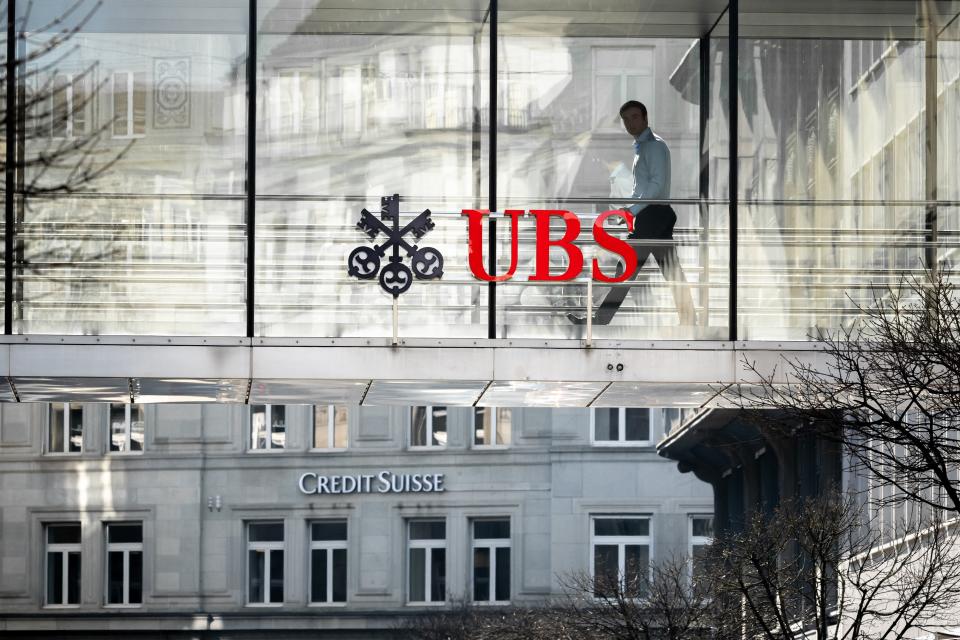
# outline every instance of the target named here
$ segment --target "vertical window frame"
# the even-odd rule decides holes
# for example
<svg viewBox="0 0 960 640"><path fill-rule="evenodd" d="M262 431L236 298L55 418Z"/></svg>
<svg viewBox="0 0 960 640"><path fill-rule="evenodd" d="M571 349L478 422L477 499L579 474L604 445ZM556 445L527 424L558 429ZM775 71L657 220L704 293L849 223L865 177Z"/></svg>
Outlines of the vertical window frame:
<svg viewBox="0 0 960 640"><path fill-rule="evenodd" d="M271 558L271 552L279 550L283 553L281 562L285 564L287 557L285 548L286 526L284 520L252 520L245 522L246 543L244 556L245 570L244 590L245 594L245 606L252 607L267 607L278 608L283 606L287 593L286 585L287 575L285 565L283 572L282 599L278 602L272 601L270 592ZM264 552L263 591L264 600L260 602L251 600L251 570L249 556L251 551ZM250 533L252 526L278 524L283 528L282 538L278 541L252 541Z"/></svg>
<svg viewBox="0 0 960 640"><path fill-rule="evenodd" d="M147 581L143 578L144 573L143 523L139 521L118 521L105 523L104 529L105 541L105 550L103 567L104 573L104 608L140 608L143 604L143 592ZM110 552L121 552L123 556L123 580L122 584L123 594L123 601L118 603L109 602L110 559ZM140 602L130 602L130 591L131 583L130 576L131 554L135 552L140 552L141 572L141 595ZM141 536L141 542L110 543L110 527L135 525L140 526Z"/></svg>
<svg viewBox="0 0 960 640"><path fill-rule="evenodd" d="M446 518L431 518L415 518L406 520L406 573L405 571L406 604L412 606L442 606L446 604L447 598L446 590L448 557L448 547L447 543L449 534ZM412 566L411 557L413 549L424 549L424 590L425 600L413 600L410 589L411 570ZM433 559L431 551L435 549L444 549L444 592L441 600L431 600L433 588ZM413 539L411 533L413 523L442 522L444 526L444 539Z"/></svg>
<svg viewBox="0 0 960 640"><path fill-rule="evenodd" d="M688 556L689 560L688 569L688 578L692 587L694 583L694 572L695 568L694 561L694 552L695 548L707 546L713 542L713 537L696 535L694 533L694 521L700 519L709 519L711 522L711 531L715 525L713 514L701 513L689 513L687 527L688 535Z"/></svg>
<svg viewBox="0 0 960 640"><path fill-rule="evenodd" d="M326 405L312 405L312 414L313 414L311 450L326 452L340 452L348 450L350 445L349 430L349 415L347 406L343 405L328 404ZM327 436L327 441L326 446L318 446L316 439L316 425L318 409L326 406ZM336 415L342 411L348 419L344 425L344 435L345 445L341 447L336 446Z"/></svg>
<svg viewBox="0 0 960 640"><path fill-rule="evenodd" d="M591 597L602 600L602 596L597 596L594 590L596 575L595 558L596 554L595 549L597 545L617 545L618 561L618 578L620 582L620 588L624 589L623 581L626 577L626 546L646 546L648 559L647 576L648 581L652 576L654 553L654 547L652 531L653 519L652 514L592 514L589 519L590 533L589 554L589 572L591 583ZM645 520L647 524L648 535L644 536L604 536L595 534L596 520L610 520ZM643 600L641 595L637 600Z"/></svg>
<svg viewBox="0 0 960 640"><path fill-rule="evenodd" d="M408 448L414 450L433 450L446 449L448 445L449 440L441 444L433 444L434 438L434 409L443 408L447 410L445 435L449 438L450 427L449 420L449 407L445 405L419 405L410 407L409 416L410 420L408 432ZM425 430L425 444L414 444L414 414L417 408L424 408L426 419Z"/></svg>
<svg viewBox="0 0 960 640"><path fill-rule="evenodd" d="M85 452L84 441L84 411L82 403L62 402L52 402L48 406L47 431L45 441L45 454L56 456L79 456ZM63 413L62 432L62 450L56 450L52 448L53 434L53 420L55 408L59 408ZM72 428L71 410L72 406L80 411L80 423L79 427L80 447L78 451L70 451L71 426Z"/></svg>
<svg viewBox="0 0 960 640"><path fill-rule="evenodd" d="M603 410L616 408L618 412L619 427L617 440L604 440L596 438L596 413L598 408L591 408L590 415L590 445L600 447L648 447L653 445L653 427L655 413L651 408L641 407L607 407L598 409ZM646 411L648 416L647 425L647 438L643 440L626 440L626 409L640 409Z"/></svg>
<svg viewBox="0 0 960 640"><path fill-rule="evenodd" d="M141 72L144 77L144 97L147 93L146 80L146 72L129 71L112 71L111 76L111 111L112 115L111 130L111 137L115 139L136 139L146 137L146 110L148 101L144 98L144 115L143 132L138 133L136 129L135 116L137 111L135 107L136 87L136 75ZM118 79L121 75L124 79L124 85L122 90L126 98L126 112L124 116L126 124L126 132L117 133L117 125L116 95L118 91Z"/></svg>
<svg viewBox="0 0 960 640"><path fill-rule="evenodd" d="M145 413L143 409L143 405L136 403L108 403L108 410L107 433L107 454L113 456L141 455L145 452L146 428ZM113 450L113 421L112 414L114 406L122 406L125 408L124 437L124 448L120 450ZM143 428L143 440L140 444L142 448L138 451L132 450L132 441L133 425L132 416L134 407L138 407L144 413Z"/></svg>
<svg viewBox="0 0 960 640"><path fill-rule="evenodd" d="M288 422L287 405L264 404L258 403L249 405L249 409L247 412L248 451L255 452L279 452L287 449ZM275 445L272 438L273 434L272 426L273 406L284 406L283 416L284 436L282 445ZM266 434L265 442L266 446L262 447L257 446L257 437L254 427L254 416L256 407L264 407L265 424Z"/></svg>
<svg viewBox="0 0 960 640"><path fill-rule="evenodd" d="M513 563L514 559L512 542L513 530L511 517L478 517L469 520L471 540L470 569L470 595L472 603L480 605L491 605L496 606L511 604L513 597ZM488 549L490 555L489 598L485 600L478 600L476 596L476 585L474 577L475 569L475 553L476 549ZM496 600L496 551L503 548L510 550L510 574L508 580L509 598L505 600ZM483 521L506 521L510 529L510 536L505 538L477 538L475 534L474 523Z"/></svg>
<svg viewBox="0 0 960 640"><path fill-rule="evenodd" d="M472 426L471 427L472 441L471 448L482 449L508 449L512 444L513 428L512 413L512 409L508 407L482 407L484 409L491 412L491 431L494 443L477 443L477 428L478 430L476 409L480 407L474 407L471 413ZM505 411L510 412L511 420L511 429L508 442L498 442L498 426L500 422L501 415L501 411Z"/></svg>

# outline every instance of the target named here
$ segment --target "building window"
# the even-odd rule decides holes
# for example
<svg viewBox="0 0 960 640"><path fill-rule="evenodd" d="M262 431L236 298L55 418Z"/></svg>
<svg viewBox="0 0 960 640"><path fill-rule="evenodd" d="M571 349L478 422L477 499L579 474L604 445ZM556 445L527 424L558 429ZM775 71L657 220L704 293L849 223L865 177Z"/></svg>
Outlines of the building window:
<svg viewBox="0 0 960 640"><path fill-rule="evenodd" d="M348 445L347 431L348 427L347 416L347 408L343 406L327 405L315 405L314 410L313 448L333 450L346 449Z"/></svg>
<svg viewBox="0 0 960 640"><path fill-rule="evenodd" d="M311 523L311 570L310 603L327 604L346 602L347 580L347 521L320 521Z"/></svg>
<svg viewBox="0 0 960 640"><path fill-rule="evenodd" d="M130 404L110 403L110 453L142 453L144 449L144 409L142 405Z"/></svg>
<svg viewBox="0 0 960 640"><path fill-rule="evenodd" d="M86 89L88 74L57 73L53 77L48 111L50 119L49 133L51 137L60 138L72 138L84 135L87 130L87 111L90 100Z"/></svg>
<svg viewBox="0 0 960 640"><path fill-rule="evenodd" d="M248 523L248 604L282 605L284 596L284 524L279 522Z"/></svg>
<svg viewBox="0 0 960 640"><path fill-rule="evenodd" d="M251 448L255 450L264 450L283 449L285 445L285 405L251 405L250 415L251 419Z"/></svg>
<svg viewBox="0 0 960 640"><path fill-rule="evenodd" d="M650 443L650 410L646 408L624 408L602 408L594 409L591 414L591 422L592 442L596 445L646 445Z"/></svg>
<svg viewBox="0 0 960 640"><path fill-rule="evenodd" d="M474 446L507 446L511 443L512 421L512 413L509 408L475 407L474 412Z"/></svg>
<svg viewBox="0 0 960 640"><path fill-rule="evenodd" d="M142 72L114 72L113 77L113 118L112 129L114 137L130 137L141 136L145 134L146 113L146 74Z"/></svg>
<svg viewBox="0 0 960 640"><path fill-rule="evenodd" d="M479 602L490 602L505 603L510 600L511 584L510 578L511 558L510 527L509 519L473 520L473 600Z"/></svg>
<svg viewBox="0 0 960 640"><path fill-rule="evenodd" d="M80 605L81 556L81 525L77 523L67 523L63 524L49 524L46 528L46 606L59 606Z"/></svg>
<svg viewBox="0 0 960 640"><path fill-rule="evenodd" d="M56 403L50 405L50 417L48 430L47 449L48 453L82 453L83 435L83 414L82 405L77 403Z"/></svg>
<svg viewBox="0 0 960 640"><path fill-rule="evenodd" d="M446 529L444 520L412 520L408 526L408 544L409 602L416 603L441 602L445 601L446 551Z"/></svg>
<svg viewBox="0 0 960 640"><path fill-rule="evenodd" d="M410 442L411 447L445 447L447 443L447 406L420 406L411 408L411 419Z"/></svg>
<svg viewBox="0 0 960 640"><path fill-rule="evenodd" d="M143 546L142 523L116 523L107 525L107 605L133 605L142 603L143 567Z"/></svg>
<svg viewBox="0 0 960 640"><path fill-rule="evenodd" d="M591 575L593 576L594 596L599 598L612 597L620 590L628 599L646 596L650 554L650 520L646 517L604 517L592 517L591 546Z"/></svg>
<svg viewBox="0 0 960 640"><path fill-rule="evenodd" d="M714 536L712 515L690 515L689 520L689 528L688 533L690 565L690 576L692 586L697 583L698 577L702 575L706 549L712 541Z"/></svg>
<svg viewBox="0 0 960 640"><path fill-rule="evenodd" d="M594 126L599 129L621 131L622 127L619 116L619 107L628 100L640 100L646 107L652 121L656 112L654 101L654 56L652 47L612 48L603 47L594 50Z"/></svg>

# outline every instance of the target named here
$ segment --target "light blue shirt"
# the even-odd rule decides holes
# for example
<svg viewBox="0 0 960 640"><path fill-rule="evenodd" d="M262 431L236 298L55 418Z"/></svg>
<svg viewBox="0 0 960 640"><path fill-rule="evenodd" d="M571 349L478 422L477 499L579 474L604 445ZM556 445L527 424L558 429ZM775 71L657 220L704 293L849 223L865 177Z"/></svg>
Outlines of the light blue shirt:
<svg viewBox="0 0 960 640"><path fill-rule="evenodd" d="M633 167L634 189L630 198L654 200L670 198L671 182L671 173L670 152L664 140L655 134L648 126L642 133L635 137L634 149L635 155ZM650 205L644 204L633 204L627 208L635 215Z"/></svg>

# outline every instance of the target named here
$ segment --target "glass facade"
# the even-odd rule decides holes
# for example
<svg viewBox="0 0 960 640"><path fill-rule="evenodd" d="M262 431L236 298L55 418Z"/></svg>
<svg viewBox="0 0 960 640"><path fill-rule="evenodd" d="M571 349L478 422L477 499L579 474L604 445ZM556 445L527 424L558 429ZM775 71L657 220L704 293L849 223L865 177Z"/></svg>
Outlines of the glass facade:
<svg viewBox="0 0 960 640"><path fill-rule="evenodd" d="M848 327L883 288L934 264L952 266L958 237L960 84L959 23L937 3L905 2L866 21L845 5L782 13L758 0L742 0L735 14L722 1L668 14L624 3L456 2L436 11L375 1L344 9L315 0L200 0L171 12L145 0L92 3L48 0L19 5L14 28L23 34L15 95L3 94L7 111L18 115L17 162L4 165L15 191L4 190L3 203L14 234L7 331L16 334L88 334L353 337L391 337L394 299L376 284L347 275L347 255L370 240L356 226L362 208L374 211L381 196L400 193L403 220L430 208L435 227L421 240L444 254L443 278L417 281L397 302L397 335L404 337L584 339L587 327L569 320L620 297L609 323L591 326L592 337L623 339L807 339L818 332ZM580 216L579 248L612 275L619 259L595 243L590 232L597 214L628 205L647 206L634 190L633 141L620 123L619 108L628 99L645 103L651 128L669 148L670 189L660 196L677 218L626 290L589 282L589 269L568 282L533 281L535 228L529 216L520 221L516 275L492 287L470 274L465 209L565 209ZM485 226L483 261L504 275L513 264L508 220ZM557 246L547 254L553 274L563 271L570 257ZM681 298L692 298L696 317L677 312ZM740 34L731 49L732 21Z"/></svg>

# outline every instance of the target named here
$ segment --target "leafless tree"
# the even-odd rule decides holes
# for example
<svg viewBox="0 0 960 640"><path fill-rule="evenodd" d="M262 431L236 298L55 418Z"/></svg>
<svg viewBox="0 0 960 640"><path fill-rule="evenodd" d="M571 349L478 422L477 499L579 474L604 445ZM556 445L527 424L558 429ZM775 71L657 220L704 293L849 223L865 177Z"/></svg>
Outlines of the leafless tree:
<svg viewBox="0 0 960 640"><path fill-rule="evenodd" d="M872 306L857 308L859 320L840 332L818 334L828 366L813 366L798 360L784 360L778 373L764 373L752 362L745 363L757 376L756 386L738 386L725 390L726 398L765 428L807 432L842 444L850 461L876 483L894 487L881 499L886 503L908 502L960 515L960 311L960 299L947 271L941 270L908 280L875 296Z"/></svg>
<svg viewBox="0 0 960 640"><path fill-rule="evenodd" d="M594 575L584 572L573 573L560 579L566 595L557 613L569 620L568 627L577 630L583 637L616 640L697 640L715 637L718 616L716 602L709 593L709 583L702 580L692 580L692 567L687 558L671 558L663 562L655 564L647 571L643 568L628 568L626 574Z"/></svg>
<svg viewBox="0 0 960 640"><path fill-rule="evenodd" d="M725 614L718 624L723 637L746 637L770 640L895 640L942 623L960 602L960 549L955 529L944 524L936 511L922 522L904 523L890 539L869 520L862 502L835 492L814 498L784 502L771 514L755 513L747 522L744 531L720 536L711 547L707 569L714 596Z"/></svg>
<svg viewBox="0 0 960 640"><path fill-rule="evenodd" d="M459 598L441 609L409 616L397 625L395 630L396 636L405 640L587 640L588 636L580 634L570 626L566 617L560 614L557 608L549 605L537 607L527 606L491 607L474 603Z"/></svg>

